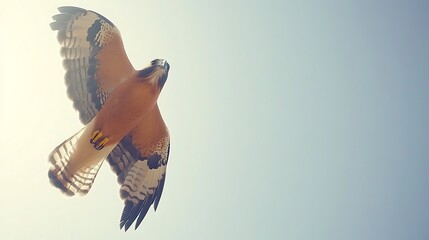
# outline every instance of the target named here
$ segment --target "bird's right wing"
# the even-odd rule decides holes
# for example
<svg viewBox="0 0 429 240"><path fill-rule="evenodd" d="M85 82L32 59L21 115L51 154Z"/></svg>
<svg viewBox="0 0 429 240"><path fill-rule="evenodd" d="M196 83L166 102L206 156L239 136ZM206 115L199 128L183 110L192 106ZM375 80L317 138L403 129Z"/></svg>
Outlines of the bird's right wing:
<svg viewBox="0 0 429 240"><path fill-rule="evenodd" d="M120 81L130 75L135 71L130 62L125 52L119 31L113 23L98 13L80 8L67 6L58 8L60 14L53 16L54 22L50 23L51 30L58 30L58 42L62 45L61 54L63 58L63 65L67 71L65 76L68 94L74 103L74 107L79 111L81 120L85 125L90 121L101 108L108 95L116 86Z"/></svg>
<svg viewBox="0 0 429 240"><path fill-rule="evenodd" d="M114 148L108 157L108 160L112 168L118 176L118 181L121 185L120 192L121 197L125 202L124 210L121 217L120 228L125 227L125 232L137 218L135 229L139 226L146 214L153 203L156 211L163 190L170 147L170 142L168 130L162 118L157 105L153 109L147 113L140 123Z"/></svg>

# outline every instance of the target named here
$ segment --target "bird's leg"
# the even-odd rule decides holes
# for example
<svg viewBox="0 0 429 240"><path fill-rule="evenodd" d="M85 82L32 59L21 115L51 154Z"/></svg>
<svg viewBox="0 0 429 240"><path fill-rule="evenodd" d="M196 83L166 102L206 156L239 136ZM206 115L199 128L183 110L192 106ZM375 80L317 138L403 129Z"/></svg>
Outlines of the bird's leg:
<svg viewBox="0 0 429 240"><path fill-rule="evenodd" d="M91 137L90 142L96 150L100 150L104 148L104 147L107 143L109 140L109 138L107 137L103 137L103 135L101 131L100 130L96 130L92 133Z"/></svg>

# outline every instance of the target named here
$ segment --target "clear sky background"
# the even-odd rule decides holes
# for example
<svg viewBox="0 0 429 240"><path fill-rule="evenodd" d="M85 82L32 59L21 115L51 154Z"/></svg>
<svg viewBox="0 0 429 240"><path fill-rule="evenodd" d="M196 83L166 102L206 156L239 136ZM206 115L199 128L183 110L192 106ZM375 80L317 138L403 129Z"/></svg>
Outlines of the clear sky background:
<svg viewBox="0 0 429 240"><path fill-rule="evenodd" d="M248 1L204 0L174 1L1 1L0 6L0 191L0 239L257 239L332 240L429 239L429 92L429 3L425 1L290 1L284 0ZM123 207L115 177L106 163L102 168L88 196L67 198L49 184L47 156L53 148L82 127L66 93L64 74L55 33L48 27L57 6L72 5L97 11L111 20L121 31L126 50L135 68L142 68L155 58L166 58L171 65L169 78L159 99L160 108L171 133L171 151L164 193L157 212L150 211L137 231L119 232L119 219Z"/></svg>

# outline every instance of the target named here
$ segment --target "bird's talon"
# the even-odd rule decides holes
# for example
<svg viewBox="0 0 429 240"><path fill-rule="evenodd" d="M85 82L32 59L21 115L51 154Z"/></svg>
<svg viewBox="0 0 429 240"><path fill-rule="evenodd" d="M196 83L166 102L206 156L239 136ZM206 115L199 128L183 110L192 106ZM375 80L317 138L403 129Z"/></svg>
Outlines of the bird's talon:
<svg viewBox="0 0 429 240"><path fill-rule="evenodd" d="M91 136L91 143L94 143L98 141L96 140L99 140L102 136L102 134L100 130L97 130L93 132Z"/></svg>
<svg viewBox="0 0 429 240"><path fill-rule="evenodd" d="M107 143L109 140L109 138L108 137L104 137L106 138L102 138L104 139L102 140L98 143L98 148L102 149Z"/></svg>
<svg viewBox="0 0 429 240"><path fill-rule="evenodd" d="M103 135L101 131L99 130L97 130L93 132L91 136L90 142L96 150L100 150L104 148L104 146L108 143L109 139L108 137L103 137Z"/></svg>

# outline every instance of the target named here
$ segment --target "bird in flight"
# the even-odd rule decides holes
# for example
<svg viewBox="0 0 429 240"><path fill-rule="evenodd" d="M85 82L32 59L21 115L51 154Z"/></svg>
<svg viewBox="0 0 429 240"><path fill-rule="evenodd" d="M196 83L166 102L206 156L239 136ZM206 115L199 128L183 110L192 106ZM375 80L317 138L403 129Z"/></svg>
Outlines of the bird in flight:
<svg viewBox="0 0 429 240"><path fill-rule="evenodd" d="M48 174L51 183L67 195L85 195L90 189L101 165L106 158L120 183L120 195L125 204L120 221L120 228L127 230L136 220L135 229L139 226L152 204L156 210L160 200L166 177L166 168L169 156L170 142L169 132L158 108L157 100L168 76L170 65L163 59L155 59L144 70L134 70L125 52L119 30L111 21L96 12L76 7L58 7L60 13L52 17L54 21L50 24L51 30L58 30L58 41L61 46L61 54L63 58L63 65L66 70L65 80L68 94L79 114L81 122L86 126L55 148L49 156L51 167Z"/></svg>

